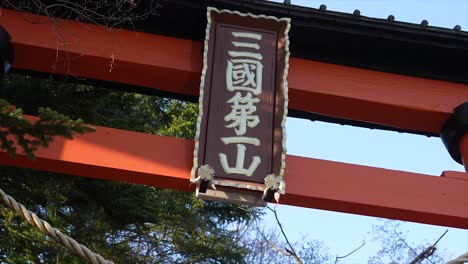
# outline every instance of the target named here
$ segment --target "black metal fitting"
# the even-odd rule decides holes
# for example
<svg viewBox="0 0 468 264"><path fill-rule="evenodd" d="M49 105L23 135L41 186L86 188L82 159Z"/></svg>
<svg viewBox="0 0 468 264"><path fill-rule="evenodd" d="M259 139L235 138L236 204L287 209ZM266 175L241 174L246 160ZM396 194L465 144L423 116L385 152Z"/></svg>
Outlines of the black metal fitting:
<svg viewBox="0 0 468 264"><path fill-rule="evenodd" d="M426 20L422 20L420 24L420 26L424 28L428 26L429 24L430 23Z"/></svg>
<svg viewBox="0 0 468 264"><path fill-rule="evenodd" d="M444 144L452 158L457 162L463 165L463 163L459 147L462 138L468 131L468 101L455 108L452 115L448 119L445 123L441 131L441 138Z"/></svg>
<svg viewBox="0 0 468 264"><path fill-rule="evenodd" d="M199 185L199 192L202 193L206 193L207 189L208 189L209 181L210 180L201 180L200 184Z"/></svg>
<svg viewBox="0 0 468 264"><path fill-rule="evenodd" d="M277 190L269 189L268 189L266 194L263 200L266 202L272 202L274 195Z"/></svg>
<svg viewBox="0 0 468 264"><path fill-rule="evenodd" d="M14 52L13 47L11 43L11 37L4 27L0 26L0 80L3 79L4 75L8 72L9 68L13 63L14 59Z"/></svg>

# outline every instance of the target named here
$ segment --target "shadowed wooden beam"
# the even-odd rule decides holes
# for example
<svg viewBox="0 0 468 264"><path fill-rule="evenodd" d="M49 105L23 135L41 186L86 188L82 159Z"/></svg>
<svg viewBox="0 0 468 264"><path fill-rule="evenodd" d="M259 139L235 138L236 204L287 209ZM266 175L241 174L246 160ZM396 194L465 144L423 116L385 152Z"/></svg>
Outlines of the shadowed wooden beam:
<svg viewBox="0 0 468 264"><path fill-rule="evenodd" d="M468 174L460 172L444 172L444 176L433 176L322 160L288 155L285 177L287 184L286 195L279 201L285 204L297 206L388 218L468 229ZM73 140L57 139L46 149L39 149L36 160L29 160L21 154L17 159L9 158L5 152L0 153L0 163L2 164L104 179L149 185L186 191L190 190L189 181L193 155L193 141L101 127L96 127L96 132L78 136Z"/></svg>
<svg viewBox="0 0 468 264"><path fill-rule="evenodd" d="M47 18L28 14L21 14L4 8L0 17L0 23L11 33L16 55L15 68L50 73L63 74L140 86L197 97L202 64L202 46L201 42L122 30L114 30L108 31L99 26L82 24L71 21L57 20L57 32ZM432 134L438 134L443 124L455 107L468 100L468 85L447 82L354 68L295 58L291 58L290 63L289 86L290 109L380 124Z"/></svg>

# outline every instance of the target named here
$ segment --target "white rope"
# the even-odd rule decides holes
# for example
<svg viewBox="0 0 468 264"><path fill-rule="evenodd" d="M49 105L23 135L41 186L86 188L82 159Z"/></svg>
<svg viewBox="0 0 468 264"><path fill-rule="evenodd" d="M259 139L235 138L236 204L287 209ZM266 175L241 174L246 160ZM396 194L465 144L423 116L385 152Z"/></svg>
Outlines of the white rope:
<svg viewBox="0 0 468 264"><path fill-rule="evenodd" d="M38 228L42 232L47 235L51 237L69 250L88 262L94 264L113 264L113 262L107 260L98 254L94 253L85 246L80 244L73 239L65 235L60 231L52 226L47 222L41 219L35 214L27 209L20 203L16 202L14 198L8 195L0 188L0 193L1 201L9 208L15 211L32 225Z"/></svg>
<svg viewBox="0 0 468 264"><path fill-rule="evenodd" d="M59 243L71 251L90 263L95 264L112 264L114 263L105 259L100 255L91 251L85 246L80 244L72 238L65 235L60 231L52 226L47 222L41 219L34 213L28 210L20 203L16 202L14 198L8 195L0 188L0 193L1 201L9 208L17 212L21 216L25 219L31 224L36 227L42 232L47 235L55 239ZM467 252L455 259L448 262L447 264L461 264L468 263L468 252Z"/></svg>
<svg viewBox="0 0 468 264"><path fill-rule="evenodd" d="M468 252L465 253L457 258L448 262L447 264L459 264L468 263Z"/></svg>

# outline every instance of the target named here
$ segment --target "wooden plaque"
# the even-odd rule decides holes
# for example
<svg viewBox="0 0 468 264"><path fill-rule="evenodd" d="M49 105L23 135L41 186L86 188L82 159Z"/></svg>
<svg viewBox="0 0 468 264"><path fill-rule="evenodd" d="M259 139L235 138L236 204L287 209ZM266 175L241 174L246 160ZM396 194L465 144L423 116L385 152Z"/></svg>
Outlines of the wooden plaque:
<svg viewBox="0 0 468 264"><path fill-rule="evenodd" d="M283 178L286 152L285 143L285 124L287 112L287 79L289 52L288 32L290 27L290 19L260 15L244 14L236 11L222 10L208 7L207 16L208 21L207 25L203 61L204 65L201 78L199 107L200 111L197 124L194 155L194 166L192 170L192 180L197 177L197 169L204 165L210 165L214 171L214 179L219 185L263 191L265 176L272 174Z"/></svg>

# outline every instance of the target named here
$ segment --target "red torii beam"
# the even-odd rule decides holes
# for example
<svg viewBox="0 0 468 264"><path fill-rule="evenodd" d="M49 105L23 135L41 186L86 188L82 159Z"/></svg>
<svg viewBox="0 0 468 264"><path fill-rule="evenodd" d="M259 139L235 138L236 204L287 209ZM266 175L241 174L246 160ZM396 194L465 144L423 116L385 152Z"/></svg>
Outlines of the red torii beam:
<svg viewBox="0 0 468 264"><path fill-rule="evenodd" d="M41 72L73 75L87 78L141 86L181 94L197 96L202 66L202 43L194 41L163 36L122 30L108 31L102 27L57 19L59 34L55 31L48 18L3 9L0 18L0 23L11 33L16 57L14 67ZM318 113L335 117L364 121L410 130L438 134L445 121L455 108L468 99L468 86L460 84L354 68L295 58L291 58L289 73L289 109Z"/></svg>
<svg viewBox="0 0 468 264"><path fill-rule="evenodd" d="M287 194L279 201L284 204L374 216L468 229L468 178L464 172L447 172L441 177L343 163L288 155L285 176L287 180ZM37 160L29 160L24 156L20 156L16 159L9 158L6 153L0 153L0 160L2 164L112 180L143 184L186 191L189 190L190 171L193 164L193 141L102 127L96 127L96 132L78 136L73 140L57 139L46 149L41 149L36 154Z"/></svg>
<svg viewBox="0 0 468 264"><path fill-rule="evenodd" d="M61 32L58 36L46 17L18 13L3 9L0 22L11 33L16 53L15 67L34 71L58 73L136 85L189 95L197 95L201 64L202 43L193 41L122 30L108 32L100 27L59 20ZM316 208L463 228L468 228L468 178L465 173L445 172L445 177L438 177L292 156L288 156L286 176L288 180L288 193L280 202L292 205ZM466 85L378 72L299 59L291 58L290 77L290 108L338 117L371 122L430 133L437 133L454 108L468 99L468 89ZM46 149L38 152L36 161L29 161L22 156L15 160L7 158L5 153L0 154L0 162L4 164L62 172L77 175L103 178L184 190L188 190L189 176L192 160L193 145L191 141L100 127L97 132L78 137L73 141L59 140Z"/></svg>

